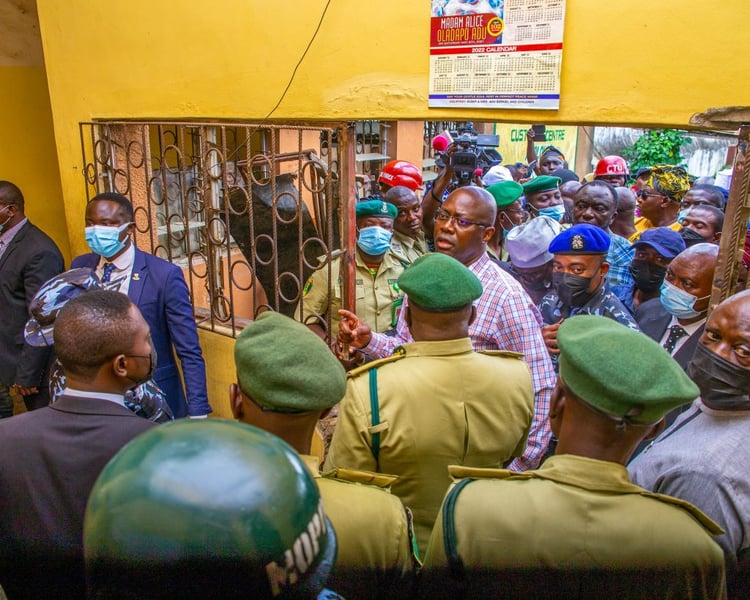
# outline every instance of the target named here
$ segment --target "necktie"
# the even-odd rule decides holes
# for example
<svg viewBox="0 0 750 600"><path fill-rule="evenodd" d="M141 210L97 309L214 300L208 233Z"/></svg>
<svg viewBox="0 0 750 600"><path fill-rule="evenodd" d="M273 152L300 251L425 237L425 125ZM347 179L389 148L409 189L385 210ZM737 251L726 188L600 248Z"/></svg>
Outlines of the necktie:
<svg viewBox="0 0 750 600"><path fill-rule="evenodd" d="M663 346L671 356L679 339L688 334L678 323L670 327L670 332L666 341Z"/></svg>
<svg viewBox="0 0 750 600"><path fill-rule="evenodd" d="M112 274L116 267L113 263L108 262L104 264L103 270L103 274L101 280L102 283L106 283L110 282Z"/></svg>

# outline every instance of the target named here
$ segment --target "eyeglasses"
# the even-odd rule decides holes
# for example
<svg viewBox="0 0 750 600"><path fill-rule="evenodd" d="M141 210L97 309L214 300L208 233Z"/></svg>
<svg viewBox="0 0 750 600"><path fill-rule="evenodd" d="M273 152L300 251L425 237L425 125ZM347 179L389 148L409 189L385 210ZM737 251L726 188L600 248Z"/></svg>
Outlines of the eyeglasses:
<svg viewBox="0 0 750 600"><path fill-rule="evenodd" d="M458 228L468 228L471 226L485 227L490 227L491 225L481 223L458 217L450 214L442 209L438 209L435 214L435 220L437 221L444 222L453 221Z"/></svg>
<svg viewBox="0 0 750 600"><path fill-rule="evenodd" d="M649 193L642 189L635 193L637 197L643 200L647 200L650 197L666 197L665 195L661 194L659 194Z"/></svg>

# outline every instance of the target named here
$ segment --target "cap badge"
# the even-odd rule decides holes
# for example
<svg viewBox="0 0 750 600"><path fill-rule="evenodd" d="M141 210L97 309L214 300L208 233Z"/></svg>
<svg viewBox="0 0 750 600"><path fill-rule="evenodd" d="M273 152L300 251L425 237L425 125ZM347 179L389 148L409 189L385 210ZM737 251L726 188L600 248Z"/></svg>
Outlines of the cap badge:
<svg viewBox="0 0 750 600"><path fill-rule="evenodd" d="M571 239L570 246L572 250L583 250L585 245L583 236L576 234Z"/></svg>

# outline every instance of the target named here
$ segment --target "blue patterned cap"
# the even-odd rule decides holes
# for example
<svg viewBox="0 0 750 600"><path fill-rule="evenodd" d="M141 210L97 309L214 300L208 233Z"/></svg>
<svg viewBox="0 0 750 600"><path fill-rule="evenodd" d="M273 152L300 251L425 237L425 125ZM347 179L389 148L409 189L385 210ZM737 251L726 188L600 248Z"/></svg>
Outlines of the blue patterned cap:
<svg viewBox="0 0 750 600"><path fill-rule="evenodd" d="M30 303L29 310L31 317L25 325L24 335L26 342L32 346L41 347L53 345L53 336L54 322L58 314L68 301L76 297L83 291L91 288L96 289L103 289L93 270L86 268L77 268L65 272L52 278L42 285Z"/></svg>
<svg viewBox="0 0 750 600"><path fill-rule="evenodd" d="M587 224L577 224L562 232L553 239L549 246L549 251L554 254L607 254L610 244L610 238L606 231L599 227Z"/></svg>

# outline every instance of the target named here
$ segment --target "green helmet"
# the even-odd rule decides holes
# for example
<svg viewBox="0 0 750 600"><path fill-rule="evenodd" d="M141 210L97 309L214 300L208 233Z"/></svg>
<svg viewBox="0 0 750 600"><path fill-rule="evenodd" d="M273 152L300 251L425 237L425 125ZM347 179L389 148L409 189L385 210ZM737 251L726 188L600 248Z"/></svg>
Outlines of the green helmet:
<svg viewBox="0 0 750 600"><path fill-rule="evenodd" d="M323 510L318 488L298 454L281 439L254 427L226 420L214 419L198 421L182 420L158 426L133 440L108 463L92 489L84 520L84 547L89 593L98 598L168 598L192 595L215 598L274 597L314 598L323 587L334 562L336 551L335 533Z"/></svg>

